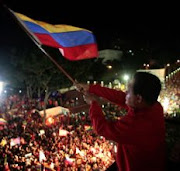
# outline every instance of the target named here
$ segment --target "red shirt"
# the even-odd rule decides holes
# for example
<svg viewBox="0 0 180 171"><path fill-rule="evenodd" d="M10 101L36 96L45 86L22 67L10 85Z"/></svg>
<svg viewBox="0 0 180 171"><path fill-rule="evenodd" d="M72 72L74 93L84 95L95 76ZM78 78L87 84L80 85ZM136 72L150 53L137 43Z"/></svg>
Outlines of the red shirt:
<svg viewBox="0 0 180 171"><path fill-rule="evenodd" d="M164 118L163 109L160 103L158 102L147 108L135 110L125 105L125 98L126 94L124 92L111 89L97 85L90 85L89 92L108 99L108 100L128 109L127 114L119 120L114 122L106 120L103 114L102 110L100 106L97 102L93 101L90 108L90 116L93 127L98 134L99 135L103 136L107 139L112 140L118 143L117 153L116 160L118 167L120 171L165 171L165 123Z"/></svg>

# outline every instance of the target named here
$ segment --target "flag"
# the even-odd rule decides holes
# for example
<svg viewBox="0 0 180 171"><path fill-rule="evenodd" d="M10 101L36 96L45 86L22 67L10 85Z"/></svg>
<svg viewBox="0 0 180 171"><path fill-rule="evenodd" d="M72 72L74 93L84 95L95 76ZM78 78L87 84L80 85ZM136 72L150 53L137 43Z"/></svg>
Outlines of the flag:
<svg viewBox="0 0 180 171"><path fill-rule="evenodd" d="M65 163L68 165L72 165L75 160L74 158L69 158L69 156L66 156L65 159Z"/></svg>
<svg viewBox="0 0 180 171"><path fill-rule="evenodd" d="M46 160L45 154L44 153L41 149L39 152L39 159L40 163Z"/></svg>
<svg viewBox="0 0 180 171"><path fill-rule="evenodd" d="M25 154L25 158L28 158L32 156L32 153L27 153L29 154Z"/></svg>
<svg viewBox="0 0 180 171"><path fill-rule="evenodd" d="M40 136L45 134L45 131L44 130L40 130L39 133Z"/></svg>
<svg viewBox="0 0 180 171"><path fill-rule="evenodd" d="M8 123L7 122L5 119L1 118L0 119L0 125L4 125Z"/></svg>
<svg viewBox="0 0 180 171"><path fill-rule="evenodd" d="M15 12L11 10L10 10L17 19L24 27L27 32L41 45L49 46L54 48L58 48L62 55L63 56L69 60L79 60L93 58L98 57L98 50L95 36L94 35L91 31L86 29L64 24L53 25L45 22L32 19L20 13Z"/></svg>
<svg viewBox="0 0 180 171"><path fill-rule="evenodd" d="M6 139L4 137L1 141L0 145L4 147L7 143Z"/></svg>
<svg viewBox="0 0 180 171"><path fill-rule="evenodd" d="M4 170L2 171L10 171L10 170L8 162L4 164Z"/></svg>
<svg viewBox="0 0 180 171"><path fill-rule="evenodd" d="M11 138L10 143L11 146L19 145L20 143L20 137L16 137L18 138Z"/></svg>
<svg viewBox="0 0 180 171"><path fill-rule="evenodd" d="M76 149L76 154L80 154L78 155L83 156L85 155L82 151L81 152L77 146Z"/></svg>
<svg viewBox="0 0 180 171"><path fill-rule="evenodd" d="M66 130L60 128L59 131L59 136L68 136L66 135L70 132Z"/></svg>
<svg viewBox="0 0 180 171"><path fill-rule="evenodd" d="M92 127L89 125L84 125L85 132L86 131L92 130Z"/></svg>

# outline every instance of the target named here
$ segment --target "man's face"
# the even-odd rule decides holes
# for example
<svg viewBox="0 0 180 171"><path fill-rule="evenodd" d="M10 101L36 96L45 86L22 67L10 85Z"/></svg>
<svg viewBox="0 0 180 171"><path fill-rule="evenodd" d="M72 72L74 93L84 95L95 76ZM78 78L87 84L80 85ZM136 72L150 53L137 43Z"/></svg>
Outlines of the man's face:
<svg viewBox="0 0 180 171"><path fill-rule="evenodd" d="M135 94L134 96L133 87L134 82L133 81L129 83L127 92L126 93L126 104L129 106L134 108L135 106L136 108L137 102L137 97Z"/></svg>

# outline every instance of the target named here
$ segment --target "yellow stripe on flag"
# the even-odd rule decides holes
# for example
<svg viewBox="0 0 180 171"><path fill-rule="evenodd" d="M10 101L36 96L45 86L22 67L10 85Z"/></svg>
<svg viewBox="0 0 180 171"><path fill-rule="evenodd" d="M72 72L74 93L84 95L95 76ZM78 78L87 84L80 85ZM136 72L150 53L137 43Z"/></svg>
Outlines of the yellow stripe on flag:
<svg viewBox="0 0 180 171"><path fill-rule="evenodd" d="M72 26L70 25L61 24L55 25L50 24L42 21L34 20L22 14L15 12L15 15L19 17L21 20L31 22L36 24L42 27L48 31L48 32L53 33L67 32L78 31L83 30L85 31L92 32L86 29L81 28Z"/></svg>

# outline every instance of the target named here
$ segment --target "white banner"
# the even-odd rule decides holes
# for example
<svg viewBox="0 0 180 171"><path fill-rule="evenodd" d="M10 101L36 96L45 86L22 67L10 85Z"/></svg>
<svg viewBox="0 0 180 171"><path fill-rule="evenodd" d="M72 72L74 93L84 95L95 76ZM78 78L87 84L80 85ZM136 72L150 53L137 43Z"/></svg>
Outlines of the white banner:
<svg viewBox="0 0 180 171"><path fill-rule="evenodd" d="M68 108L60 107L62 106L58 106L56 107L51 108L47 109L46 110L46 118L55 116L61 114L66 114L70 112ZM42 118L44 115L44 111L42 110L40 112L39 110L39 114L41 115Z"/></svg>
<svg viewBox="0 0 180 171"><path fill-rule="evenodd" d="M162 69L147 69L145 70L141 69L136 71L139 72L148 72L152 74L157 76L160 80L162 82L164 82L165 78L165 68L160 68Z"/></svg>

